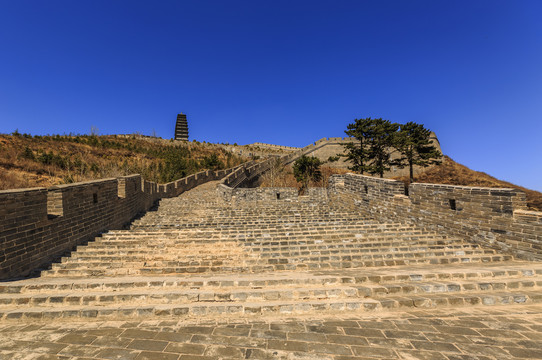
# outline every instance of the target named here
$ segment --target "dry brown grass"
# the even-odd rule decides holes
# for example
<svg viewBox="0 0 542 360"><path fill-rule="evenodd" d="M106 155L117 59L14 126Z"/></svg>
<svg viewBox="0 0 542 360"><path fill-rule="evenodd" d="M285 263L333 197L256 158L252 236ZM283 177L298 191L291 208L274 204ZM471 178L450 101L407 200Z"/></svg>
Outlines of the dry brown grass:
<svg viewBox="0 0 542 360"><path fill-rule="evenodd" d="M46 187L59 184L121 176L138 173L148 180L159 182L172 181L165 179L164 174L169 169L169 177L180 174L179 169L176 173L167 166L172 153L179 154L179 158L186 163L183 172L187 175L206 169L206 158L215 155L223 168L231 167L246 161L247 157L238 156L226 151L219 145L192 142L180 144L165 140L109 136L54 136L0 135L0 189L9 189L33 187Z"/></svg>
<svg viewBox="0 0 542 360"><path fill-rule="evenodd" d="M415 176L415 182L424 183L430 183L456 185L467 186L484 187L513 188L521 190L525 192L527 197L527 205L531 210L542 211L542 193L532 190L504 181L495 178L483 172L474 171L463 165L457 163L446 155L441 165L432 168L420 174ZM408 185L408 177L396 177L395 179L401 180Z"/></svg>

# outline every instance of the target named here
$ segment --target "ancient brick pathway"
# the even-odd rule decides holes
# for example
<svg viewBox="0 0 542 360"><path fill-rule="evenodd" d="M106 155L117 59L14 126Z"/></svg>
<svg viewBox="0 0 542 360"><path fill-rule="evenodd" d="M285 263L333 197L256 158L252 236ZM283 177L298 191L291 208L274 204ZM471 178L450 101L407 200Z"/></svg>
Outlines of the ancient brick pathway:
<svg viewBox="0 0 542 360"><path fill-rule="evenodd" d="M68 255L35 278L0 283L0 359L210 359L231 358L260 359L362 359L366 358L455 359L542 358L542 263L521 261L462 239L401 223L380 223L333 199L301 198L297 201L246 202L225 203L218 198L212 182L187 192L178 198L163 200L158 209L133 222L131 229L111 231Z"/></svg>
<svg viewBox="0 0 542 360"><path fill-rule="evenodd" d="M46 323L0 325L0 359L187 359L340 359L344 360L367 359L542 359L542 308L538 306L500 307L457 310L425 310L366 314L362 316L335 316L280 318L206 320L92 321L57 321Z"/></svg>

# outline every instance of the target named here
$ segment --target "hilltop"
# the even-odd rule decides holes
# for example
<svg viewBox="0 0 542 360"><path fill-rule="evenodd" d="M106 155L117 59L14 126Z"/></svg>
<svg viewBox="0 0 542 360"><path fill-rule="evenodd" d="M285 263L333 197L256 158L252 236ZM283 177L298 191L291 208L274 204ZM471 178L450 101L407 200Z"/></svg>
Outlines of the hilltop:
<svg viewBox="0 0 542 360"><path fill-rule="evenodd" d="M145 179L161 183L165 183L204 170L215 170L229 168L249 160L250 156L229 151L222 145L196 142L185 142L146 137L135 135L49 135L45 136L14 133L10 135L0 135L0 189L8 189L34 187L45 187L61 184L127 175L137 173L141 174Z"/></svg>
<svg viewBox="0 0 542 360"><path fill-rule="evenodd" d="M16 133L9 135L0 135L0 190L54 185L105 178L121 176L138 173L148 180L164 183L204 170L214 170L232 167L251 159L271 155L283 155L297 149L258 143L247 145L215 144L195 141L184 142L138 135L58 135L34 136ZM485 173L472 170L445 156L440 166L433 166L415 176L415 182L484 187L515 188L526 192L528 209L542 211L542 193L497 179ZM276 174L265 174L261 180L261 186L297 186L290 166ZM327 178L333 174L347 173L347 169L337 168L331 163L326 163L322 168L323 180L310 186L327 186ZM325 156L340 149L336 146L331 149L326 149ZM396 176L391 178L408 182L407 176Z"/></svg>

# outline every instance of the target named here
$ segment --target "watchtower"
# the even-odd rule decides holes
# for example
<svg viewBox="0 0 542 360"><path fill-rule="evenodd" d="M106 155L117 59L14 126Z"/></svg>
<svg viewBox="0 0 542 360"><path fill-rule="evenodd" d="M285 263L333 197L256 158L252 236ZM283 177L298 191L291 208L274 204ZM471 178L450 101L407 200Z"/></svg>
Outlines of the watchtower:
<svg viewBox="0 0 542 360"><path fill-rule="evenodd" d="M175 129L175 140L179 140L188 141L188 127L186 114L185 114L181 113L177 115L177 117Z"/></svg>

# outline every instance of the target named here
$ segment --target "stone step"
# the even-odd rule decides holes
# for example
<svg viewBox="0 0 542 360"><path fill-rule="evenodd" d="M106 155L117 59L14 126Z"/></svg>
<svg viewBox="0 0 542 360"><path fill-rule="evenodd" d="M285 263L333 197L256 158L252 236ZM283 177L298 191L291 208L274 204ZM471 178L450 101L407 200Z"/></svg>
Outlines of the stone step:
<svg viewBox="0 0 542 360"><path fill-rule="evenodd" d="M241 226L237 229L229 228L222 229L210 228L198 228L182 230L170 229L151 231L132 230L128 231L112 231L102 234L97 240L117 239L144 238L153 239L168 238L179 239L196 237L223 238L234 237L240 235L244 235L261 236L266 234L270 236L300 235L313 236L322 236L338 234L363 236L392 234L429 235L447 237L435 233L435 232L403 225L399 224L391 224L387 226L380 226L360 224L361 225L333 225L289 226L275 226L267 228L262 227L254 228L248 228Z"/></svg>
<svg viewBox="0 0 542 360"><path fill-rule="evenodd" d="M287 231L281 234L271 234L267 233L257 234L246 233L240 232L235 234L218 236L207 236L200 234L192 236L174 237L158 237L152 238L135 235L131 237L117 238L99 238L95 241L90 243L98 245L103 244L107 246L129 244L147 244L166 243L175 244L216 242L241 241L246 243L261 244L284 242L286 245L288 242L295 243L306 241L312 242L320 240L324 240L328 242L354 242L397 241L421 240L444 241L448 238L432 234L424 234L405 232L383 232L379 234L365 234L342 232L324 232L320 234L300 233L292 233ZM458 239L454 241L462 241Z"/></svg>
<svg viewBox="0 0 542 360"><path fill-rule="evenodd" d="M83 305L87 306L117 304L122 305L135 303L148 305L152 304L210 302L232 302L282 300L313 300L347 298L369 298L378 299L393 296L439 294L449 294L473 292L482 293L509 291L529 291L542 289L542 276L534 276L528 279L519 278L449 281L427 282L414 282L390 284L380 284L368 283L361 286L359 284L331 283L321 284L309 280L317 280L306 277L305 282L276 282L272 285L262 286L249 286L233 283L223 287L200 287L196 289L181 286L177 287L132 287L99 289L93 288L75 289L51 292L1 293L0 298L0 308L12 306L46 306Z"/></svg>
<svg viewBox="0 0 542 360"><path fill-rule="evenodd" d="M236 242L241 242L247 246L261 246L278 245L293 246L315 244L358 244L361 246L379 246L422 244L444 245L454 243L466 243L462 240L457 238L449 238L438 236L434 234L428 234L390 233L392 232L379 235L346 234L300 235L296 236L292 235L272 236L264 233L259 240L247 234L237 234L236 236L219 238L159 238L151 239L134 236L130 238L118 238L102 239L91 242L81 247L82 249L89 247L104 248L138 246L167 246L206 245L211 244L223 246Z"/></svg>
<svg viewBox="0 0 542 360"><path fill-rule="evenodd" d="M339 245L339 246L351 244L368 247L374 247L379 246L386 247L393 246L426 245L469 244L459 239L445 239L437 237L433 235L410 235L406 234L401 236L391 234L387 236L378 237L374 236L361 237L347 236L325 236L305 237L301 236L297 237L290 236L278 237L264 237L260 239L255 239L248 236L244 238L240 236L236 239L168 239L131 239L113 240L94 242L90 242L81 248L92 247L104 249L117 247L124 248L132 246L141 247L174 246L184 247L185 246L211 245L216 246L227 246L233 243L243 244L245 246L263 247L276 246L295 246L312 245L317 246L322 245Z"/></svg>
<svg viewBox="0 0 542 360"><path fill-rule="evenodd" d="M480 282L471 281L409 284L398 284L357 286L335 285L303 287L293 286L270 287L263 289L239 287L209 290L183 289L125 289L121 291L72 291L66 294L0 294L0 309L13 306L24 307L57 307L79 305L84 306L105 306L115 304L120 306L129 305L146 305L209 302L234 302L310 300L365 298L379 299L394 296L438 294L452 294L474 292L481 294L489 293L493 291L528 291L539 290L542 286L542 276L528 280L520 279L509 279L500 281Z"/></svg>
<svg viewBox="0 0 542 360"><path fill-rule="evenodd" d="M87 291L83 292L73 291L67 294L0 294L0 309L17 305L21 307L26 306L62 307L68 305L102 306L116 304L123 306L127 304L140 305L172 304L206 302L234 302L280 300L313 300L358 297L357 289L349 286L336 286L320 287L315 286L311 287L294 287L261 289L245 288L207 290L173 289L160 290L156 289L126 289L121 291L109 292Z"/></svg>
<svg viewBox="0 0 542 360"><path fill-rule="evenodd" d="M75 306L13 308L7 307L0 309L0 319L17 321L29 319L46 321L59 318L79 318L130 319L151 317L156 318L173 318L178 319L182 316L201 318L207 316L224 316L228 314L235 316L254 316L278 314L289 314L345 312L349 314L353 312L390 310L414 308L438 308L469 306L518 305L538 303L542 303L542 291L518 291L520 292L480 293L459 293L453 296L438 294L419 296L404 296L388 297L384 299L339 299L290 301L272 300L261 302L242 302L238 303L204 302L179 304L117 306L117 304L106 306Z"/></svg>
<svg viewBox="0 0 542 360"><path fill-rule="evenodd" d="M523 278L514 278L498 279L445 281L445 280L430 282L420 282L377 284L365 284L362 286L355 286L358 296L362 297L377 298L383 298L392 295L405 295L416 294L420 295L433 294L441 294L477 292L480 293L498 291L538 290L542 288L542 277L538 276L527 279Z"/></svg>
<svg viewBox="0 0 542 360"><path fill-rule="evenodd" d="M107 257L99 258L91 257L87 259L67 258L65 262L53 264L53 269L58 268L67 268L70 266L85 266L94 268L104 266L112 268L146 266L150 267L167 266L185 266L189 265L206 266L220 266L226 264L232 264L240 262L248 264L254 264L261 263L266 261L270 264L285 264L309 262L351 262L371 260L420 259L438 257L470 257L479 255L490 256L496 254L495 250L482 249L470 250L439 250L430 251L408 251L393 253L395 252L383 251L350 255L337 254L331 255L317 254L301 255L298 256L290 254L287 256L282 256L278 253L269 253L266 257L259 258L248 256L242 253L237 254L233 257L220 254L203 256L198 254L179 258L175 257L170 260L163 260L157 259L153 256L149 259L139 259L127 256L115 258L116 257Z"/></svg>
<svg viewBox="0 0 542 360"><path fill-rule="evenodd" d="M330 244L325 242L313 244L309 244L289 245L257 246L245 243L245 247L255 252L268 253L268 252L277 253L306 252L312 253L329 251L338 252L364 253L387 252L395 252L393 253L423 251L452 250L456 251L481 249L479 245L473 244L452 243L448 244L439 244L423 242L419 243L414 241L412 244L398 241L393 243L362 243L352 242L332 243Z"/></svg>
<svg viewBox="0 0 542 360"><path fill-rule="evenodd" d="M234 272L245 273L258 273L270 271L301 270L338 269L394 266L424 264L437 265L441 264L474 263L486 263L508 261L514 259L508 255L493 255L489 256L436 257L429 257L405 259L389 259L358 261L334 261L324 257L301 259L300 263L289 263L279 259L269 259L268 264L262 265L257 264L253 265L243 266L237 262L231 266L215 265L185 265L181 262L176 266L170 266L163 264L154 267L144 266L140 263L135 263L118 265L109 263L95 263L71 269L56 265L53 269L42 272L43 277L55 276L107 276L130 275L149 275L182 274L221 273L230 273Z"/></svg>
<svg viewBox="0 0 542 360"><path fill-rule="evenodd" d="M213 249L224 251L235 249L241 249L245 251L264 252L315 251L324 251L329 250L361 252L392 252L409 251L437 249L480 249L480 245L465 243L459 240L411 240L405 239L389 241L371 241L363 242L355 240L344 239L327 241L328 240L269 241L258 243L239 241L212 241L206 242L192 241L170 243L164 242L147 243L125 242L109 246L102 244L90 243L86 245L80 245L77 249L77 254L110 254L131 252L152 254L166 251L177 252L182 252L182 249L190 249L203 251Z"/></svg>
<svg viewBox="0 0 542 360"><path fill-rule="evenodd" d="M197 259L201 261L225 261L229 256L232 261L241 261L245 258L253 259L256 264L258 259L275 258L288 259L288 263L295 261L300 257L326 256L331 260L342 260L346 257L350 260L369 260L387 258L410 258L436 255L445 256L490 255L495 254L495 250L481 249L475 246L465 245L461 247L452 248L442 246L426 247L385 248L358 249L342 248L335 248L330 250L326 247L317 248L305 250L289 249L279 252L274 249L259 249L249 248L250 252L243 252L243 248L220 249L204 249L192 248L185 251L174 249L160 253L152 253L146 252L135 254L117 252L113 254L77 253L70 257L61 258L61 264L88 263L88 264L108 262L122 263L131 262L144 262L149 266L156 261L163 262L193 261ZM201 253L201 250L206 250L212 253Z"/></svg>
<svg viewBox="0 0 542 360"><path fill-rule="evenodd" d="M62 258L60 262L79 262L96 260L103 261L119 261L130 259L133 261L160 260L173 260L190 256L195 256L207 260L211 260L210 255L201 255L201 250L209 250L205 247L192 246L185 250L168 247L158 248L153 248L151 253L147 250L132 249L102 250L98 250L91 248L75 252L71 256ZM307 246L276 248L256 248L245 249L254 254L260 254L261 258L278 256L281 257L297 256L320 255L353 255L364 253L379 252L381 248L359 248L355 246L331 246L321 245L319 246ZM444 250L453 251L457 254L461 252L465 255L467 251L481 248L476 245L465 244L463 245L443 245L414 247L386 248L387 251L396 253L418 251L429 251ZM239 248L227 249L229 248L220 248L220 255L239 255ZM483 250L487 253L495 253L490 250ZM217 248L212 250L216 252Z"/></svg>
<svg viewBox="0 0 542 360"><path fill-rule="evenodd" d="M218 222L225 221L229 222L242 221L266 221L297 220L311 220L320 219L341 221L350 220L369 220L372 218L344 211L332 211L309 209L302 209L294 211L290 211L286 209L281 209L273 212L261 210L251 212L223 213L211 210L206 210L202 213L179 212L174 209L167 209L168 214L162 214L150 213L146 216L140 219L135 220L133 224L141 224L154 222L166 223L170 221L187 223L194 222Z"/></svg>
<svg viewBox="0 0 542 360"><path fill-rule="evenodd" d="M223 221L209 220L211 221L189 221L189 219L174 219L150 220L144 223L133 223L130 228L140 230L157 230L161 228L168 230L173 230L176 228L219 228L251 227L284 225L295 226L306 226L315 224L326 225L345 225L352 222L361 222L359 218L345 219L330 218L328 219L319 217L310 219L281 218L272 220L268 220L260 218L252 220L240 219L239 220L231 219ZM366 224L374 222L365 221L361 221Z"/></svg>
<svg viewBox="0 0 542 360"><path fill-rule="evenodd" d="M157 219L186 219L186 217L203 219L223 219L242 218L246 219L263 218L275 218L279 217L286 218L304 218L308 219L320 217L325 218L335 218L339 219L344 218L358 218L370 219L370 217L342 209L338 210L324 207L311 207L291 209L286 208L274 209L256 208L252 210L241 209L226 211L219 207L209 207L202 211L198 211L183 209L177 209L173 207L161 207L162 212L155 212L149 213L143 218L136 220L139 223Z"/></svg>
<svg viewBox="0 0 542 360"><path fill-rule="evenodd" d="M155 289L209 289L233 287L259 288L285 286L329 285L346 284L350 285L381 284L416 284L422 282L476 281L482 283L512 279L538 281L533 279L542 276L542 266L528 263L518 263L488 264L482 267L478 264L469 264L441 266L437 270L421 266L398 267L383 269L367 269L361 274L357 270L349 269L337 271L295 272L199 276L164 276L88 278L63 278L49 279L39 278L22 280L0 284L0 294L17 294L22 293L37 294L53 291L59 293L64 293L74 291L118 291L128 289L150 288Z"/></svg>

